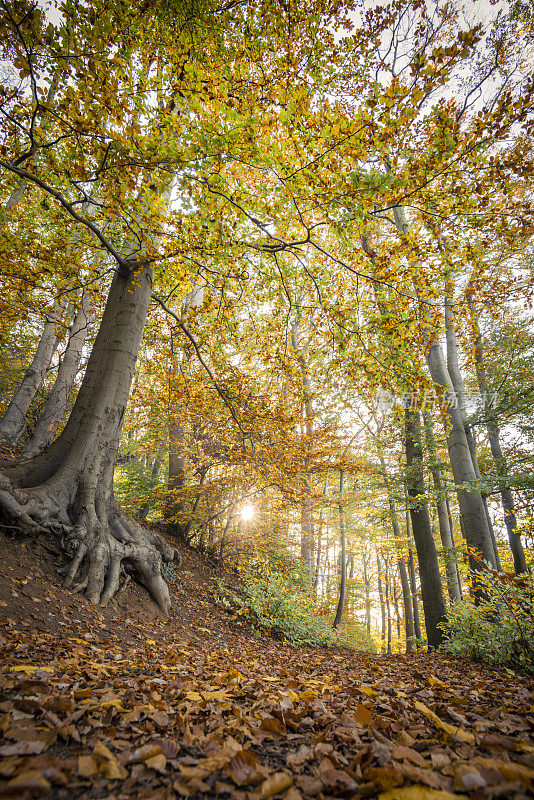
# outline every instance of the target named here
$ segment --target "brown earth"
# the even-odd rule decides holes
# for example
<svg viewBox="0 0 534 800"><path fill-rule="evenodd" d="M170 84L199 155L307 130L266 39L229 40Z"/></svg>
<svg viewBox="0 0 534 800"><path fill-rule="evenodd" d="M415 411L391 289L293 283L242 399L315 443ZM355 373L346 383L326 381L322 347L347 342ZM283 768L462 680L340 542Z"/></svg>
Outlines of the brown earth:
<svg viewBox="0 0 534 800"><path fill-rule="evenodd" d="M438 655L379 656L336 649L289 647L266 637L257 640L217 605L210 592L216 572L189 548L181 548L183 563L172 591L173 615L165 620L144 591L130 583L116 608L101 608L63 590L55 569L61 556L47 540L0 538L0 629L2 652L0 671L0 792L12 797L69 800L76 798L149 799L221 797L242 800L270 797L298 800L337 798L380 798L384 800L435 800L534 797L534 683L528 677Z"/></svg>

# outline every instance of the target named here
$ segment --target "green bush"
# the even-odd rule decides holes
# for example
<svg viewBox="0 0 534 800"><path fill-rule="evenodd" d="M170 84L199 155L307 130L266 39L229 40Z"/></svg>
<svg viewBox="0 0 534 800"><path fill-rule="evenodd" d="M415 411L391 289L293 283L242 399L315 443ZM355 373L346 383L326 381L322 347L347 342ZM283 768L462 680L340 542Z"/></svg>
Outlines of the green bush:
<svg viewBox="0 0 534 800"><path fill-rule="evenodd" d="M454 604L449 611L449 619L442 627L446 638L440 649L452 654L459 654L496 665L506 665L522 670L534 673L534 578L529 575L516 579L501 573L490 571L476 574L476 580L485 598L478 606L471 601Z"/></svg>
<svg viewBox="0 0 534 800"><path fill-rule="evenodd" d="M335 643L337 646L364 652L376 653L377 649L375 641L360 622L350 618L346 621L343 621L334 633L335 637Z"/></svg>
<svg viewBox="0 0 534 800"><path fill-rule="evenodd" d="M253 570L242 570L241 577L243 588L239 591L219 583L219 599L234 610L235 615L241 617L256 631L265 631L274 637L293 644L313 644L326 645L334 643L335 637L328 621L319 613L312 599L289 576L273 574L260 576Z"/></svg>

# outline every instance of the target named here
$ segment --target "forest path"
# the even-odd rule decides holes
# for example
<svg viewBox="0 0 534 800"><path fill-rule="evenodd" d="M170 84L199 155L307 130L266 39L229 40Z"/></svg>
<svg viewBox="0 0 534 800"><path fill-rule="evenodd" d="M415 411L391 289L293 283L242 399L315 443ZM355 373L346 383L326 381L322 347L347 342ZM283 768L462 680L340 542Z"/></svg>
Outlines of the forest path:
<svg viewBox="0 0 534 800"><path fill-rule="evenodd" d="M287 647L268 638L259 640L241 631L206 595L211 571L193 554L184 551L184 570L172 590L174 616L164 621L138 587L129 588L120 609L102 609L64 591L49 577L54 554L29 542L24 547L4 539L0 544L0 631L3 656L0 668L0 757L0 792L19 798L88 798L165 800L176 797L248 799L265 797L304 798L380 798L384 800L445 800L452 797L525 799L534 796L534 681L519 675L437 655L379 656L332 649Z"/></svg>

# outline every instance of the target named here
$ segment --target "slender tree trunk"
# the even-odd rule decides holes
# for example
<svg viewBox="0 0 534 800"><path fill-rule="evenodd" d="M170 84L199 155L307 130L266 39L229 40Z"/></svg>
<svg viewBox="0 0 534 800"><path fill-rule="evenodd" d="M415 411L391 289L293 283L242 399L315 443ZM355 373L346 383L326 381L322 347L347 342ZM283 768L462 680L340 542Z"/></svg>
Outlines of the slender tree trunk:
<svg viewBox="0 0 534 800"><path fill-rule="evenodd" d="M417 643L422 642L422 636L420 620L418 597L417 580L413 550L413 540L411 530L411 522L407 482L404 482L405 502L406 534L408 542L408 572L413 612L415 637Z"/></svg>
<svg viewBox="0 0 534 800"><path fill-rule="evenodd" d="M384 654L386 649L386 612L382 580L382 567L379 552L376 552L377 572L377 582L381 615L381 653Z"/></svg>
<svg viewBox="0 0 534 800"><path fill-rule="evenodd" d="M341 552L340 556L341 560L341 573L338 604L335 617L333 624L334 629L338 627L341 621L345 602L347 571L346 546L346 539L343 498L344 484L344 471L340 469L339 480L339 502L338 506L339 510Z"/></svg>
<svg viewBox="0 0 534 800"><path fill-rule="evenodd" d="M384 555L385 571L385 576L384 580L385 586L385 602L387 618L387 653L391 654L392 634L391 607L390 606L390 585L389 564L388 557Z"/></svg>
<svg viewBox="0 0 534 800"><path fill-rule="evenodd" d="M83 293L80 306L71 327L69 338L66 348L59 366L55 382L47 399L44 410L36 425L32 435L26 446L24 453L25 458L32 458L40 453L50 444L54 437L58 426L65 415L68 400L72 392L81 361L83 349L91 319L88 312L89 300L88 293Z"/></svg>
<svg viewBox="0 0 534 800"><path fill-rule="evenodd" d="M26 415L38 389L44 380L54 352L57 346L57 319L60 309L57 303L53 312L45 321L40 339L34 356L22 379L20 386L9 404L0 423L0 441L13 445L18 442L24 431Z"/></svg>
<svg viewBox="0 0 534 800"><path fill-rule="evenodd" d="M467 418L465 387L458 360L458 345L448 293L447 292L445 307L445 318L447 353L447 369L452 383L463 424L476 480L481 482L481 477L476 450L476 444L472 429ZM493 525L489 511L486 494L481 490L481 495L489 533L493 549L494 563L497 569L501 568Z"/></svg>
<svg viewBox="0 0 534 800"><path fill-rule="evenodd" d="M446 406L445 413L448 423L447 441L449 457L456 486L460 487L467 484L470 488L456 488L463 529L468 545L480 554L480 558L471 551L469 557L472 571L488 569L487 564L494 568L496 567L495 553L483 499L480 490L476 487L477 479L460 409L454 401ZM453 395L453 389L439 342L431 345L427 360L432 379Z"/></svg>
<svg viewBox="0 0 534 800"><path fill-rule="evenodd" d="M426 489L423 472L421 430L419 413L406 408L405 416L406 454L408 495L410 499L410 513L413 533L417 551L426 631L429 648L437 648L443 639L443 633L438 625L446 620L446 609L443 595L436 549L432 533L426 498Z"/></svg>
<svg viewBox="0 0 534 800"><path fill-rule="evenodd" d="M505 456L502 451L500 440L500 431L495 412L488 397L488 389L484 357L483 342L477 315L472 296L469 294L469 302L471 323L475 344L475 368L479 390L483 399L487 433L493 459L497 470L505 523L516 574L527 572L527 566L523 547L520 536L517 532L517 522L515 514L515 507L513 495L507 483L508 468Z"/></svg>
<svg viewBox="0 0 534 800"><path fill-rule="evenodd" d="M397 561L401 583L405 613L406 651L411 652L414 648L414 643L415 633L413 609L409 583L408 572L405 560L401 553L400 544L402 537L395 506L393 492L382 453L380 451L379 458L383 477L388 499L389 515L390 521L396 543L397 555Z"/></svg>
<svg viewBox="0 0 534 800"><path fill-rule="evenodd" d="M455 554L455 545L446 502L444 489L437 457L436 446L432 426L432 420L426 412L423 416L426 442L430 461L430 468L436 496L436 505L440 535L443 547L448 591L451 602L461 602L460 583Z"/></svg>
<svg viewBox="0 0 534 800"><path fill-rule="evenodd" d="M56 527L63 531L65 543L72 557L65 579L65 587L85 591L90 601L107 603L119 589L122 565L127 564L164 612L168 611L170 604L168 588L161 574L162 561L172 561L179 554L156 533L145 529L121 513L113 496L113 472L123 420L151 295L152 275L148 267L132 260L115 273L100 326L73 409L61 434L44 453L14 469L7 471L0 493L0 505L5 516L31 526L33 521L47 530Z"/></svg>

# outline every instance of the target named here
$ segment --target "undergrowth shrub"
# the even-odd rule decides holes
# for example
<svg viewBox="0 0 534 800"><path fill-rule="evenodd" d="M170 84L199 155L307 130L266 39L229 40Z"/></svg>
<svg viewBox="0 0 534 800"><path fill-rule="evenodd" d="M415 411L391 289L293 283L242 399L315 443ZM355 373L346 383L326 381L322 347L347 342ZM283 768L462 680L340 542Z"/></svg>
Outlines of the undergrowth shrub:
<svg viewBox="0 0 534 800"><path fill-rule="evenodd" d="M344 647L355 650L376 653L377 649L375 641L367 631L364 625L359 622L349 618L347 621L342 621L341 625L333 632L336 646Z"/></svg>
<svg viewBox="0 0 534 800"><path fill-rule="evenodd" d="M238 590L221 583L218 584L219 601L223 603L255 631L262 631L282 640L294 644L315 644L324 645L333 644L335 639L332 629L327 620L321 615L310 597L284 575L259 576L250 571L242 571L242 588Z"/></svg>
<svg viewBox="0 0 534 800"><path fill-rule="evenodd" d="M452 654L459 654L496 665L506 665L529 672L534 673L534 578L529 575L513 578L503 573L490 571L476 574L476 580L486 598L477 606L471 601L455 604L450 608L448 621L441 626L446 637L440 649Z"/></svg>

